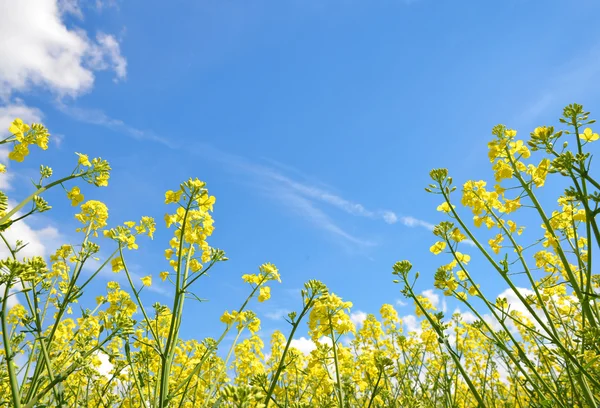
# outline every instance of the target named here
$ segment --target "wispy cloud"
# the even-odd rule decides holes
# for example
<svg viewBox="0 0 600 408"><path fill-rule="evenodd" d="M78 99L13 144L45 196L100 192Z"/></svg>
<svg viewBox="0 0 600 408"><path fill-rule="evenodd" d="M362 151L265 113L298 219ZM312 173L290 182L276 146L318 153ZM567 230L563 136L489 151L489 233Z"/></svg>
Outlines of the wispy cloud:
<svg viewBox="0 0 600 408"><path fill-rule="evenodd" d="M575 102L572 98L581 98L590 93L596 93L600 87L600 43L586 52L579 55L568 61L558 68L557 74L550 78L536 98L531 101L528 108L523 110L521 114L517 117L517 122L528 122L533 121L549 109L559 108L568 103Z"/></svg>
<svg viewBox="0 0 600 408"><path fill-rule="evenodd" d="M166 138L156 135L153 131L142 130L132 126L119 119L112 118L105 114L102 110L90 108L84 108L73 106L69 106L63 103L58 103L57 107L61 112L78 121L90 124L101 126L131 137L137 140L152 141L163 145L174 150L179 145Z"/></svg>
<svg viewBox="0 0 600 408"><path fill-rule="evenodd" d="M403 225L411 227L423 227L429 230L433 230L433 225L410 216L399 216L393 211L385 209L369 209L363 204L350 200L335 193L321 182L312 180L294 168L269 159L263 159L261 163L251 162L245 158L227 153L208 145L198 145L196 151L200 152L207 157L219 161L229 170L237 174L260 179L260 183L256 183L264 193L274 200L279 201L290 210L295 212L309 221L315 226L343 239L349 243L364 247L376 246L376 242L353 235L345 229L328 214L333 210L337 210L349 215L382 221L388 224L394 224L399 222Z"/></svg>
<svg viewBox="0 0 600 408"><path fill-rule="evenodd" d="M434 227L434 225L425 221L415 218L411 216L404 216L400 217L400 222L404 225L408 227L420 227L433 231Z"/></svg>
<svg viewBox="0 0 600 408"><path fill-rule="evenodd" d="M265 317L271 320L281 320L285 317L290 313L290 310L286 309L275 309L275 310L268 312L264 313Z"/></svg>

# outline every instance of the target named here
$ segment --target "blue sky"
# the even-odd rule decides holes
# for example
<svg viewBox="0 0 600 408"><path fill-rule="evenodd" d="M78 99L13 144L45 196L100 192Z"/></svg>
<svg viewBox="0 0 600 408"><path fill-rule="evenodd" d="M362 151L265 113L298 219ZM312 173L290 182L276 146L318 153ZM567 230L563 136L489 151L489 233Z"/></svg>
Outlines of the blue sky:
<svg viewBox="0 0 600 408"><path fill-rule="evenodd" d="M402 0L169 1L99 0L93 3L73 0L0 0L0 89L0 119L3 127L13 115L43 121L60 142L42 155L36 153L23 165L10 164L10 193L16 200L29 192L27 178L34 173L40 160L53 166L57 175L72 171L75 151L106 158L113 168L109 189L85 189L86 198L106 201L113 225L148 214L162 221L164 192L190 177L203 179L217 199L212 245L224 249L230 259L197 285L195 293L210 303L187 303L184 336L198 338L218 333L220 313L238 306L248 291L239 278L266 261L278 265L284 283L273 288L273 300L255 307L266 331L286 327L279 316L300 306L298 291L307 279L321 279L334 292L354 302L354 312L376 313L382 303L395 303L401 297L390 273L394 261L409 258L421 273L420 291L433 287L433 271L444 261L428 253L434 238L427 227L444 219L435 209L440 200L424 191L432 167L448 167L458 185L469 179L493 179L485 149L492 126L502 122L526 135L537 125L556 124L563 106L577 101L593 112L599 112L600 36L595 29L600 9L597 1L507 1L501 2ZM62 239L76 243L74 211L59 191L48 195L55 208L52 216L28 220L36 249L51 252ZM131 258L137 275L157 274L167 266L162 254L171 233L161 226L154 241L145 241ZM486 266L474 259L474 268L482 286L494 297L504 289ZM157 284L146 299L169 304L170 286ZM99 291L113 275L107 273L93 289ZM413 314L412 306L398 306L400 315ZM28 15L33 29L20 22ZM560 189L548 187L548 197Z"/></svg>

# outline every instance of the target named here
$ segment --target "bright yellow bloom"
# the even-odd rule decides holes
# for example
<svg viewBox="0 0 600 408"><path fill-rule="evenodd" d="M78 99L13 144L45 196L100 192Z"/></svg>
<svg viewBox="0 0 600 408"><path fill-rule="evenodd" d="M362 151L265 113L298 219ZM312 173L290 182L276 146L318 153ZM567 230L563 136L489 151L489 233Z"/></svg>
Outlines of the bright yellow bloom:
<svg viewBox="0 0 600 408"><path fill-rule="evenodd" d="M181 190L175 191L170 190L165 193L165 204L174 203L179 202L182 192Z"/></svg>
<svg viewBox="0 0 600 408"><path fill-rule="evenodd" d="M15 135L18 141L22 141L25 133L29 131L30 127L26 124L19 118L16 118L13 122L9 127L8 129L11 134Z"/></svg>
<svg viewBox="0 0 600 408"><path fill-rule="evenodd" d="M227 311L225 311L221 317L220 320L222 322L228 324L228 325L233 323L236 319L238 314L237 311L232 311L234 312L230 313Z"/></svg>
<svg viewBox="0 0 600 408"><path fill-rule="evenodd" d="M462 263L464 264L468 264L470 262L471 258L468 254L463 254L460 252L456 252L455 255L457 260Z"/></svg>
<svg viewBox="0 0 600 408"><path fill-rule="evenodd" d="M504 238L502 234L497 234L494 238L489 240L488 242L491 248L495 254L499 253L502 247L501 243L503 242Z"/></svg>
<svg viewBox="0 0 600 408"><path fill-rule="evenodd" d="M451 210L450 205L446 202L444 202L437 207L437 211L448 213L452 211ZM454 204L451 208L455 208Z"/></svg>
<svg viewBox="0 0 600 408"><path fill-rule="evenodd" d="M582 134L579 134L579 138L585 141L586 142L590 142L595 141L599 139L599 134L597 133L593 133L591 128L586 128Z"/></svg>
<svg viewBox="0 0 600 408"><path fill-rule="evenodd" d="M141 278L139 279L142 281L143 286L150 287L152 284L152 277L149 275Z"/></svg>
<svg viewBox="0 0 600 408"><path fill-rule="evenodd" d="M162 281L165 281L167 278L169 274L169 272L167 271L162 271L164 272L160 272L159 275Z"/></svg>
<svg viewBox="0 0 600 408"><path fill-rule="evenodd" d="M117 273L124 269L124 265L121 258L119 257L115 257L117 258L113 258L111 262L112 270L115 273Z"/></svg>
<svg viewBox="0 0 600 408"><path fill-rule="evenodd" d="M13 151L9 153L8 158L17 162L22 162L27 155L29 154L29 150L26 144L16 144L13 149Z"/></svg>
<svg viewBox="0 0 600 408"><path fill-rule="evenodd" d="M81 212L74 217L81 222L86 225L91 224L91 229L96 230L105 226L107 222L108 216L108 210L107 206L103 203L99 201L95 200L90 200L81 206Z"/></svg>
<svg viewBox="0 0 600 408"><path fill-rule="evenodd" d="M441 253L446 247L446 243L441 241L439 241L434 244L434 245L430 247L430 252L431 252L436 255Z"/></svg>
<svg viewBox="0 0 600 408"><path fill-rule="evenodd" d="M260 288L258 299L259 302L263 302L269 299L271 295L270 291L270 287L264 286Z"/></svg>
<svg viewBox="0 0 600 408"><path fill-rule="evenodd" d="M89 160L89 159L88 155L79 153L76 153L77 156L78 154L78 165L81 165L87 167L91 167L91 163Z"/></svg>
<svg viewBox="0 0 600 408"><path fill-rule="evenodd" d="M458 228L456 228L451 232L450 237L451 239L457 242L460 242L466 239L466 236L463 234L461 232Z"/></svg>
<svg viewBox="0 0 600 408"><path fill-rule="evenodd" d="M71 200L71 204L72 206L76 206L80 204L84 199L84 195L81 192L79 187L75 186L71 189L71 190L67 192L67 197Z"/></svg>

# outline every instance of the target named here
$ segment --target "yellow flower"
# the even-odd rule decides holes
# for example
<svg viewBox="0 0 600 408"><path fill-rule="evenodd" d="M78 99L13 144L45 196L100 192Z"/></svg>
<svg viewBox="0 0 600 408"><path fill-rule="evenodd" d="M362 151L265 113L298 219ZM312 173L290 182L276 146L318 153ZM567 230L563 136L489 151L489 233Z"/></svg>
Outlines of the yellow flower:
<svg viewBox="0 0 600 408"><path fill-rule="evenodd" d="M151 286L152 284L152 277L149 275L139 279L141 280L143 285L147 287Z"/></svg>
<svg viewBox="0 0 600 408"><path fill-rule="evenodd" d="M78 165L81 165L87 167L91 167L91 163L89 160L89 156L84 154L78 153L75 154L78 155L79 159L78 160Z"/></svg>
<svg viewBox="0 0 600 408"><path fill-rule="evenodd" d="M468 264L471 258L469 255L460 253L461 252L456 252L455 254L456 258L458 261L463 263L464 264Z"/></svg>
<svg viewBox="0 0 600 408"><path fill-rule="evenodd" d="M16 136L17 140L21 141L23 137L25 132L29 131L29 126L23 122L20 118L16 118L13 122L9 127L8 129L10 133Z"/></svg>
<svg viewBox="0 0 600 408"><path fill-rule="evenodd" d="M95 200L90 200L81 206L81 213L76 214L75 218L84 224L91 224L92 230L96 230L105 226L108 218L108 210L107 206L103 203L99 201ZM80 229L81 231L85 229Z"/></svg>
<svg viewBox="0 0 600 408"><path fill-rule="evenodd" d="M175 192L171 190L170 190L165 193L165 204L173 203L177 203L180 199L182 192L183 191L179 190Z"/></svg>
<svg viewBox="0 0 600 408"><path fill-rule="evenodd" d="M466 237L463 233L462 235L461 231L457 228L456 228L451 232L450 237L451 239L457 242L460 242L467 238Z"/></svg>
<svg viewBox="0 0 600 408"><path fill-rule="evenodd" d="M434 245L430 247L430 252L431 252L436 255L441 253L446 247L446 243L441 241L439 241L434 244Z"/></svg>
<svg viewBox="0 0 600 408"><path fill-rule="evenodd" d="M504 239L504 238L501 234L497 234L494 238L489 240L488 243L495 254L499 253L502 246L501 244Z"/></svg>
<svg viewBox="0 0 600 408"><path fill-rule="evenodd" d="M517 141L513 143L512 141L510 144L510 150L511 154L515 155L519 155L523 158L529 158L531 154L528 148L524 144L522 140L517 140Z"/></svg>
<svg viewBox="0 0 600 408"><path fill-rule="evenodd" d="M203 267L203 265L196 259L191 259L189 265L192 272L196 272L200 271Z"/></svg>
<svg viewBox="0 0 600 408"><path fill-rule="evenodd" d="M103 187L108 186L108 181L110 176L108 172L104 172L100 174L95 178L95 184L100 187Z"/></svg>
<svg viewBox="0 0 600 408"><path fill-rule="evenodd" d="M276 266L270 263L265 263L259 267L259 270L266 276L268 280L276 280L281 283L280 275Z"/></svg>
<svg viewBox="0 0 600 408"><path fill-rule="evenodd" d="M6 173L6 166L4 164L0 164L0 173Z"/></svg>
<svg viewBox="0 0 600 408"><path fill-rule="evenodd" d="M247 283L254 284L258 284L261 282L261 278L259 275L253 274L246 274L242 275L242 280Z"/></svg>
<svg viewBox="0 0 600 408"><path fill-rule="evenodd" d="M437 211L448 213L451 211L450 205L446 202L444 202L437 207ZM454 204L451 208L455 208Z"/></svg>
<svg viewBox="0 0 600 408"><path fill-rule="evenodd" d="M71 190L67 192L67 197L71 200L71 204L72 206L76 206L84 200L84 196L81 192L79 187L75 186L71 189Z"/></svg>
<svg viewBox="0 0 600 408"><path fill-rule="evenodd" d="M247 327L249 331L253 334L254 334L260 330L260 323L261 323L258 317L254 317L248 324Z"/></svg>
<svg viewBox="0 0 600 408"><path fill-rule="evenodd" d="M584 134L579 134L580 139L584 140L586 142L590 142L595 141L599 139L599 134L595 133L593 133L591 128L586 128L583 133Z"/></svg>
<svg viewBox="0 0 600 408"><path fill-rule="evenodd" d="M29 150L26 144L16 144L13 149L13 151L9 153L8 158L17 162L22 162L27 155L29 154Z"/></svg>
<svg viewBox="0 0 600 408"><path fill-rule="evenodd" d="M165 281L167 278L169 274L169 272L165 271L161 272L160 271L159 275L162 281Z"/></svg>
<svg viewBox="0 0 600 408"><path fill-rule="evenodd" d="M237 311L232 311L234 312L230 313L227 311L225 311L222 316L221 315L220 321L229 325L230 324L231 324L236 320L237 316Z"/></svg>
<svg viewBox="0 0 600 408"><path fill-rule="evenodd" d="M114 273L118 273L120 271L124 269L124 265L121 258L119 257L115 257L117 258L113 258L111 262L112 270Z"/></svg>
<svg viewBox="0 0 600 408"><path fill-rule="evenodd" d="M271 295L270 292L270 287L264 286L266 287L261 287L260 290L258 298L259 303L260 302L264 302L264 301L269 299Z"/></svg>

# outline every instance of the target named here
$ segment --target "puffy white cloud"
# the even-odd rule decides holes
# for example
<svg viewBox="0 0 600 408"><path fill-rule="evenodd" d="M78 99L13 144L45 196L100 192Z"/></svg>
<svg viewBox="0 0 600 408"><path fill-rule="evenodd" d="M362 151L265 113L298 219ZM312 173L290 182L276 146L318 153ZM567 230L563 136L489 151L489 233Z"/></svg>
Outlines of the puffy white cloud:
<svg viewBox="0 0 600 408"><path fill-rule="evenodd" d="M127 62L125 58L121 55L119 42L115 38L114 36L103 33L98 33L96 37L97 44L91 44L89 51L90 59L90 66L96 70L113 70L119 80L126 77Z"/></svg>
<svg viewBox="0 0 600 408"><path fill-rule="evenodd" d="M17 99L11 103L0 107L0 137L4 138L9 135L8 128L15 118L20 118L26 122L40 122L43 114L38 109L26 106L21 100ZM2 63L0 60L0 66Z"/></svg>
<svg viewBox="0 0 600 408"><path fill-rule="evenodd" d="M424 291L423 290L422 295L430 301L433 306L437 308L439 304L440 299L439 294L435 293L433 289L428 289Z"/></svg>
<svg viewBox="0 0 600 408"><path fill-rule="evenodd" d="M65 13L75 14L82 13L76 1L60 0L0 0L0 85L0 97L7 100L14 91L25 91L34 86L43 87L61 96L65 95L76 96L90 90L94 81L94 71L103 70L114 70L117 78L122 79L126 74L126 60L121 56L119 44L113 36L101 33L97 34L95 41L90 39L85 31L79 28L69 29L62 20Z"/></svg>
<svg viewBox="0 0 600 408"><path fill-rule="evenodd" d="M303 354L307 355L316 348L316 346L314 342L309 338L303 337L298 338L300 339L292 339L290 346L295 348L302 352Z"/></svg>
<svg viewBox="0 0 600 408"><path fill-rule="evenodd" d="M306 355L310 354L314 350L316 349L316 346L312 339L301 336L299 339L292 339L291 346L297 349ZM319 343L324 344L331 346L332 342L331 338L323 336L318 341Z"/></svg>
<svg viewBox="0 0 600 408"><path fill-rule="evenodd" d="M351 312L350 318L351 320L357 328L362 326L367 317L367 313L361 311Z"/></svg>
<svg viewBox="0 0 600 408"><path fill-rule="evenodd" d="M421 332L420 323L417 319L415 315L406 315L401 318L402 321L406 327L406 328L409 333L412 332Z"/></svg>
<svg viewBox="0 0 600 408"><path fill-rule="evenodd" d="M69 14L78 17L79 19L83 19L83 14L78 0L58 0L58 6L60 14L63 15Z"/></svg>
<svg viewBox="0 0 600 408"><path fill-rule="evenodd" d="M13 248L17 240L27 244L23 249L18 252L18 258L38 256L46 257L50 252L60 245L60 233L54 226L47 226L37 229L29 225L26 220L21 220L10 226L11 227L2 234L8 242ZM0 260L10 256L10 252L4 243L0 241Z"/></svg>

